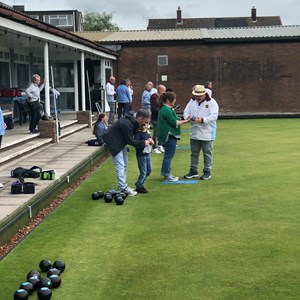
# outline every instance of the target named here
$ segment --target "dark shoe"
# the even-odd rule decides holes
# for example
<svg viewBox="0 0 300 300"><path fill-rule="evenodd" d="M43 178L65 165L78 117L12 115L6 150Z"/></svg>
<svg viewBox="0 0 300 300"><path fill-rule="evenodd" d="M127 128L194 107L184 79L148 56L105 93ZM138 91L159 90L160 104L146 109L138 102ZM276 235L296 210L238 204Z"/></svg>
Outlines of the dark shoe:
<svg viewBox="0 0 300 300"><path fill-rule="evenodd" d="M184 178L188 179L195 178L199 176L197 171L196 171L192 169L190 169L189 173L185 175L184 174Z"/></svg>
<svg viewBox="0 0 300 300"><path fill-rule="evenodd" d="M139 187L141 188L136 188L136 192L139 193L148 193L148 191L144 188L146 187Z"/></svg>
<svg viewBox="0 0 300 300"><path fill-rule="evenodd" d="M199 178L202 180L207 180L211 178L210 172L211 171L207 170L202 171L204 172L202 176Z"/></svg>
<svg viewBox="0 0 300 300"><path fill-rule="evenodd" d="M34 129L29 132L31 133L38 133L40 132L36 129Z"/></svg>

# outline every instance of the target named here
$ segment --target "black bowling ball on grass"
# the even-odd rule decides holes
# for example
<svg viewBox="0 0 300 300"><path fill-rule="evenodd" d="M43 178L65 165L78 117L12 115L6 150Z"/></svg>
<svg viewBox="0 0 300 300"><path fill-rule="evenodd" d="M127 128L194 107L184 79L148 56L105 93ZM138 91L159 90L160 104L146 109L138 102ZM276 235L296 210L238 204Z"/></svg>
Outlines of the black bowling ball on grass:
<svg viewBox="0 0 300 300"><path fill-rule="evenodd" d="M29 296L27 291L23 289L19 289L15 291L14 296L14 300L27 300Z"/></svg>
<svg viewBox="0 0 300 300"><path fill-rule="evenodd" d="M66 265L65 267L65 262L61 260L56 260L53 265L53 268L55 268L59 270L61 274L62 273L63 273L65 269Z"/></svg>
<svg viewBox="0 0 300 300"><path fill-rule="evenodd" d="M58 288L61 284L61 280L60 276L56 275L53 275L49 276L49 278L50 279L52 283L52 287L54 288Z"/></svg>
<svg viewBox="0 0 300 300"><path fill-rule="evenodd" d="M113 195L112 194L107 192L108 193L105 193L104 197L104 201L107 203L111 203L113 199Z"/></svg>
<svg viewBox="0 0 300 300"><path fill-rule="evenodd" d="M47 277L45 277L41 279L39 283L39 287L41 288L46 287L50 289L52 288L52 281Z"/></svg>
<svg viewBox="0 0 300 300"><path fill-rule="evenodd" d="M50 277L52 275L56 275L60 276L60 272L61 273L57 268L51 268L47 273L47 277Z"/></svg>
<svg viewBox="0 0 300 300"><path fill-rule="evenodd" d="M97 192L93 192L92 195L92 199L94 200L98 200L104 197L104 192L100 191L95 191Z"/></svg>
<svg viewBox="0 0 300 300"><path fill-rule="evenodd" d="M46 272L50 269L52 268L52 264L50 260L44 259L41 262L40 260L39 266L42 272Z"/></svg>
<svg viewBox="0 0 300 300"><path fill-rule="evenodd" d="M28 283L29 282L33 285L33 289L36 290L37 290L39 286L39 282L40 280L36 277L31 277L28 279Z"/></svg>
<svg viewBox="0 0 300 300"><path fill-rule="evenodd" d="M47 300L51 299L52 295L52 293L51 289L50 289L46 287L43 287L38 289L37 294L39 300Z"/></svg>
<svg viewBox="0 0 300 300"><path fill-rule="evenodd" d="M24 282L20 285L19 289L23 289L26 290L29 296L33 293L34 289L33 284L27 281L25 282Z"/></svg>
<svg viewBox="0 0 300 300"><path fill-rule="evenodd" d="M124 204L124 200L122 196L119 194L118 193L115 197L115 201L116 205L123 205Z"/></svg>
<svg viewBox="0 0 300 300"><path fill-rule="evenodd" d="M28 272L27 277L28 280L30 277L38 277L36 278L41 279L41 274L36 270L30 270L32 271Z"/></svg>

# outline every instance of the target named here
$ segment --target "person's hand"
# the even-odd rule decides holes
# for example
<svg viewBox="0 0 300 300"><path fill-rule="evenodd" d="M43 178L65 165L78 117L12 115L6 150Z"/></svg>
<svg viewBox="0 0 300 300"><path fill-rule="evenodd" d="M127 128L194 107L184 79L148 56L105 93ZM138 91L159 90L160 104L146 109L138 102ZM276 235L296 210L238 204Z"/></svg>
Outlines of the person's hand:
<svg viewBox="0 0 300 300"><path fill-rule="evenodd" d="M152 145L154 144L154 140L151 138L147 139L149 140L149 144Z"/></svg>
<svg viewBox="0 0 300 300"><path fill-rule="evenodd" d="M197 117L195 120L196 123L203 123L203 118L201 117Z"/></svg>
<svg viewBox="0 0 300 300"><path fill-rule="evenodd" d="M6 129L7 128L7 124L5 122L4 124L4 128Z"/></svg>

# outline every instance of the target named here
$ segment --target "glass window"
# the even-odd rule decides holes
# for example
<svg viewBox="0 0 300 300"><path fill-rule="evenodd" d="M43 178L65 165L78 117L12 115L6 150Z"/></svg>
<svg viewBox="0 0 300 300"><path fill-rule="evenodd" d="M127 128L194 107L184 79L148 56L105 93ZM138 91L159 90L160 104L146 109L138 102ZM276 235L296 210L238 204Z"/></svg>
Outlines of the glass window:
<svg viewBox="0 0 300 300"><path fill-rule="evenodd" d="M70 63L55 63L51 66L53 66L53 75L56 87L74 87L74 65L71 61Z"/></svg>
<svg viewBox="0 0 300 300"><path fill-rule="evenodd" d="M44 21L44 22L48 23L57 27L73 26L73 19L72 15L46 15L43 17Z"/></svg>
<svg viewBox="0 0 300 300"><path fill-rule="evenodd" d="M0 88L5 88L10 87L10 80L9 63L7 62L0 62Z"/></svg>
<svg viewBox="0 0 300 300"><path fill-rule="evenodd" d="M29 65L27 64L15 64L15 66L17 70L17 79L18 87L23 88L23 89L27 87L29 85L30 81L29 69Z"/></svg>
<svg viewBox="0 0 300 300"><path fill-rule="evenodd" d="M158 64L158 66L167 66L168 64L168 55L159 55L157 60Z"/></svg>

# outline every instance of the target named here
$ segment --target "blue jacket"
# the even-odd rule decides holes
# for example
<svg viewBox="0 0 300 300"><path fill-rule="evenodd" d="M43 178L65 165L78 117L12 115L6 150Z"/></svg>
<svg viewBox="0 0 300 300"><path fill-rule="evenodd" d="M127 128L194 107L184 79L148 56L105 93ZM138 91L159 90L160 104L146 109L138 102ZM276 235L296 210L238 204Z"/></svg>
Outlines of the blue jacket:
<svg viewBox="0 0 300 300"><path fill-rule="evenodd" d="M130 103L131 96L130 93L128 86L125 84L121 84L117 87L116 92L117 98L117 102L124 103Z"/></svg>
<svg viewBox="0 0 300 300"><path fill-rule="evenodd" d="M0 109L0 135L3 135L1 136L5 135L5 131L4 122L3 114L1 108Z"/></svg>
<svg viewBox="0 0 300 300"><path fill-rule="evenodd" d="M99 145L103 145L104 143L103 139L103 135L108 127L107 126L104 122L97 122L99 123L95 124L95 135L99 144Z"/></svg>

